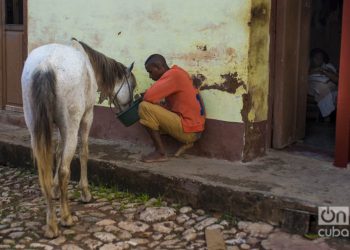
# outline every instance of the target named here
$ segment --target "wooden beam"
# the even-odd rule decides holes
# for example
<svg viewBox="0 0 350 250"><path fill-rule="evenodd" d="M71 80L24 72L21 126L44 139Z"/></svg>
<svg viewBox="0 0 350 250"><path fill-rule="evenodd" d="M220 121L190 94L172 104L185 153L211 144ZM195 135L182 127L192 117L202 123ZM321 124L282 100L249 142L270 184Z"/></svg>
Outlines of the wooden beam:
<svg viewBox="0 0 350 250"><path fill-rule="evenodd" d="M350 0L344 0L343 4L342 27L341 47L340 62L339 78L338 93L337 114L336 123L336 135L335 156L334 165L342 168L346 168L350 158L349 151L350 153L350 84L350 72L349 68L350 62Z"/></svg>
<svg viewBox="0 0 350 250"><path fill-rule="evenodd" d="M270 25L270 36L269 59L269 82L268 105L268 121L267 126L266 147L267 149L273 147L272 143L273 129L273 114L274 100L275 78L275 70L276 66L275 63L276 55L275 57L276 51L276 26L277 20L276 22L277 10L277 0L271 0L271 4Z"/></svg>
<svg viewBox="0 0 350 250"><path fill-rule="evenodd" d="M28 2L27 0L23 0L23 31L24 29L23 38L23 64L26 59L28 54Z"/></svg>
<svg viewBox="0 0 350 250"><path fill-rule="evenodd" d="M5 92L6 94L5 87L6 72L5 67L6 67L5 62L5 0L0 0L0 109L4 109L6 97Z"/></svg>

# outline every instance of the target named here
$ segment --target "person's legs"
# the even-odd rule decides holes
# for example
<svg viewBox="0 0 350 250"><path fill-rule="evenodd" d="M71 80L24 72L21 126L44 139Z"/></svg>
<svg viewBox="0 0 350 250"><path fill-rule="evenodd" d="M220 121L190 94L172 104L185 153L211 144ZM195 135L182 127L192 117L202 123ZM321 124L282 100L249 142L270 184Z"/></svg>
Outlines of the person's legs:
<svg viewBox="0 0 350 250"><path fill-rule="evenodd" d="M150 153L149 155L143 156L141 160L145 162L150 162L165 161L168 159L166 153L164 145L161 138L159 130L160 128L159 120L159 116L161 116L162 110L163 108L158 105L156 105L146 102L141 102L139 106L139 110L140 122L146 130L151 138L155 148L154 152Z"/></svg>
<svg viewBox="0 0 350 250"><path fill-rule="evenodd" d="M161 139L161 137L159 131L153 130L145 126L144 126L151 138L155 147L155 151L146 156L145 155L142 159L142 161L147 162L161 161L165 161L168 159L166 153L164 145Z"/></svg>
<svg viewBox="0 0 350 250"><path fill-rule="evenodd" d="M179 148L179 149L174 156L179 156L185 152L185 151L193 146L193 142L199 138L196 133L187 133L183 132L182 124L181 119L177 114L170 111L158 105L153 104L146 102L142 102L139 107L140 123L146 128L152 139L155 146L155 151L149 155L143 158L143 160L148 162L157 161L163 161L167 159L166 156L165 148L160 135L159 130L171 136L181 142L185 144Z"/></svg>
<svg viewBox="0 0 350 250"><path fill-rule="evenodd" d="M186 143L181 146L180 147L176 152L174 156L177 157L178 157L185 153L186 151L194 146L194 145L193 141L192 143Z"/></svg>

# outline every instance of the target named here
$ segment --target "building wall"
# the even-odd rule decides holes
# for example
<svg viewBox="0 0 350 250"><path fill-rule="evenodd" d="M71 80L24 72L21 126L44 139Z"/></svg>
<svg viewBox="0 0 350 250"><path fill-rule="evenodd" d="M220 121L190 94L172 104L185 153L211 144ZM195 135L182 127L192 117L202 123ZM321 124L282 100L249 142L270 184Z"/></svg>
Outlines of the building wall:
<svg viewBox="0 0 350 250"><path fill-rule="evenodd" d="M193 77L195 85L201 90L209 120L206 134L199 145L199 150L215 156L209 146L215 143L221 144L214 151L225 151L225 158L242 158L245 139L246 122L259 122L267 120L268 62L268 26L270 6L268 0L223 0L219 1L205 0L150 0L129 1L125 0L71 0L37 0L28 2L28 51L40 45L52 42L67 43L71 37L75 37L111 57L127 65L135 61L134 72L138 82L137 92L142 92L152 84L144 67L144 61L150 54L157 53L164 55L170 65L176 64L187 70ZM136 128L128 129L120 128L120 137L135 137L147 138ZM223 132L216 131L217 125L229 130L229 137ZM113 126L119 126L112 118L107 125L112 131ZM103 108L98 107L95 116L107 112ZM103 124L95 126L95 130L100 129ZM231 142L220 142L225 138ZM109 137L106 133L102 137Z"/></svg>
<svg viewBox="0 0 350 250"><path fill-rule="evenodd" d="M248 86L247 93L243 95L243 100L242 119L245 126L244 147L242 156L243 160L248 161L258 156L264 155L266 150L267 129L269 77L269 48L270 44L269 35L270 21L271 1L267 0L252 0L251 11L249 25L250 29L250 33L248 57Z"/></svg>

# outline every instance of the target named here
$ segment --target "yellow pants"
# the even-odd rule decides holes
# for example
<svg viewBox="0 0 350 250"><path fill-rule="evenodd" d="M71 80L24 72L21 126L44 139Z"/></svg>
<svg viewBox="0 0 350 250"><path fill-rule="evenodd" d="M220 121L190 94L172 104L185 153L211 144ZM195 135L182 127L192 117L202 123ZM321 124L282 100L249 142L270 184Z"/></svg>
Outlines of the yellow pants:
<svg viewBox="0 0 350 250"><path fill-rule="evenodd" d="M200 133L187 133L183 131L181 120L180 116L175 113L168 110L158 105L143 101L140 103L139 108L140 123L145 126L153 130L158 131L162 133L168 134L176 139L181 142L186 144L191 143L195 141L199 138Z"/></svg>

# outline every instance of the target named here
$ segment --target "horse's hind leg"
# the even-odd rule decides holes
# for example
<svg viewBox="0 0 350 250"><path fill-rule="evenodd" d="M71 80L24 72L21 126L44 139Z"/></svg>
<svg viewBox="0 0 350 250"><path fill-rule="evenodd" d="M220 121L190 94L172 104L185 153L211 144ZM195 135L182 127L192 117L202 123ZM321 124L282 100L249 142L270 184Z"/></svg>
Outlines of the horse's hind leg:
<svg viewBox="0 0 350 250"><path fill-rule="evenodd" d="M47 224L45 227L45 235L43 235L47 238L54 238L58 236L59 232L57 222L56 213L53 199L52 198L51 192L52 184L52 170L50 169L44 169L40 167L38 167L39 177L39 179L42 191L46 199L47 205L47 216L46 218Z"/></svg>
<svg viewBox="0 0 350 250"><path fill-rule="evenodd" d="M89 151L88 150L88 138L93 118L93 113L92 109L85 113L80 125L80 130L81 142L80 155L81 175L79 185L82 191L81 196L81 198L83 202L87 202L91 201L92 196L89 190L88 184L87 171L87 164Z"/></svg>
<svg viewBox="0 0 350 250"><path fill-rule="evenodd" d="M60 138L57 139L57 144L55 158L55 173L53 185L52 192L52 198L58 200L60 197L59 178L59 170L61 165L62 153L62 146L60 140Z"/></svg>
<svg viewBox="0 0 350 250"><path fill-rule="evenodd" d="M68 203L68 194L67 189L70 176L70 165L76 149L77 145L77 129L69 128L64 134L62 138L63 142L62 157L61 162L61 166L59 166L59 186L61 193L61 224L64 226L69 226L73 225L73 220L70 211Z"/></svg>

